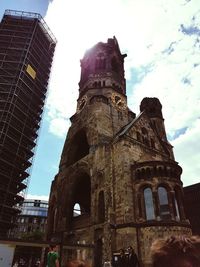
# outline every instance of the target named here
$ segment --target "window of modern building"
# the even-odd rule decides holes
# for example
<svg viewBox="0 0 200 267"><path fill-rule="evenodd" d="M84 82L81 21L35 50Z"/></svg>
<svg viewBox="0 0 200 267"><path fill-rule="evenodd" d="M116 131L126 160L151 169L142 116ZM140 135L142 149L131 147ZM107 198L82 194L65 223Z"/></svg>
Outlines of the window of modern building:
<svg viewBox="0 0 200 267"><path fill-rule="evenodd" d="M47 220L48 207L48 203L47 201L39 200L33 200L29 199L31 200L25 200L23 204L21 206L21 214L19 215L18 222L18 226L14 231L13 236L20 237L23 232L24 234L24 226L25 228L25 232L27 232L28 231L28 227L29 225L29 232L36 230L38 226L41 231L43 231L46 226Z"/></svg>

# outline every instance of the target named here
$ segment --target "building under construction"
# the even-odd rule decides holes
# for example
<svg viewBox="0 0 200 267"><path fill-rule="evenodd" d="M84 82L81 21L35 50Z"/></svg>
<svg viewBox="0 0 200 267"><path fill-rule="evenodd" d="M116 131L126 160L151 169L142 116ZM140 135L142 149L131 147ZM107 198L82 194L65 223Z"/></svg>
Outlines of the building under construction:
<svg viewBox="0 0 200 267"><path fill-rule="evenodd" d="M6 10L4 15L0 24L0 237L6 236L9 230L15 226L15 220L16 216L19 212L19 205L23 200L23 193L26 188L35 147L43 109L47 91L47 87L56 43L56 40L41 16L39 14L20 11Z"/></svg>

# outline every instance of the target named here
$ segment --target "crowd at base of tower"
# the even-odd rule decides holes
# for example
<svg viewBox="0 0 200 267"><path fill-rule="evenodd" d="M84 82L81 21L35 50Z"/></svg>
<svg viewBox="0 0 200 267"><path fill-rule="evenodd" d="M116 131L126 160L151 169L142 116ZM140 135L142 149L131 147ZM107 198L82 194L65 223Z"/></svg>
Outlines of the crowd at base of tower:
<svg viewBox="0 0 200 267"><path fill-rule="evenodd" d="M17 243L7 241L3 245L0 241L0 256L1 254L0 263L4 267L10 266L15 267L89 267L170 267L200 267L200 236L190 236L180 235L178 236L172 236L164 238L154 239L151 245L148 249L150 251L151 261L146 263L139 258L133 247L130 246L125 249L121 248L120 250L113 252L111 258L95 263L94 260L96 256L94 250L90 248L91 252L92 258L88 258L86 253L87 247L68 246L53 243L49 245L47 244L40 244L34 243L30 244L26 243L21 244L21 250L27 251L28 246L30 250L29 257L24 257L24 255L18 253L18 257L14 256L14 249ZM40 253L35 253L40 245ZM20 247L18 242L18 251Z"/></svg>
<svg viewBox="0 0 200 267"><path fill-rule="evenodd" d="M4 266L20 267L24 266L29 267L98 267L96 266L105 267L173 267L200 267L200 236L188 236L180 235L157 239L152 243L149 249L151 256L151 262L145 263L139 258L134 249L130 246L126 249L121 248L119 251L113 252L112 259L108 259L104 261L100 262L96 265L92 259L81 257L80 251L74 248L68 249L68 259L63 261L62 249L62 245L52 244L44 250L44 247L42 250L41 258L37 258L33 257L26 259L22 257L18 259L14 258L12 262L8 266L8 259L6 265L5 256L4 254L2 258ZM70 251L75 250L77 254L76 257L71 255Z"/></svg>
<svg viewBox="0 0 200 267"><path fill-rule="evenodd" d="M105 267L144 267L149 266L154 267L196 267L200 266L200 236L187 236L181 235L179 236L173 236L165 238L155 240L149 249L151 252L151 264L147 265L140 261L139 260L134 250L131 246L125 251L124 249L120 249L119 253L114 253L112 261L105 261L102 263L98 264L98 266ZM96 265L90 264L90 262L86 260L78 259L72 259L61 265L58 261L59 256L58 257L56 246L51 246L51 249L54 248L53 252L55 255L55 262L57 261L56 267L88 267L90 266L97 267ZM52 253L52 250L48 253L47 260L49 259L49 254ZM48 267L54 266L55 265L47 264Z"/></svg>

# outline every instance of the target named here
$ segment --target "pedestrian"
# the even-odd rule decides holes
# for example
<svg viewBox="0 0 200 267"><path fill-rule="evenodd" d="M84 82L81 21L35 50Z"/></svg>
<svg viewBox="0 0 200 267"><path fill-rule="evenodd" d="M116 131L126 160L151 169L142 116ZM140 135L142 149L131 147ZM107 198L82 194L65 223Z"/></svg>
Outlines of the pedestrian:
<svg viewBox="0 0 200 267"><path fill-rule="evenodd" d="M155 267L199 267L200 265L200 237L198 236L174 236L164 239L159 239L155 241L152 245L151 249L152 257L152 266Z"/></svg>
<svg viewBox="0 0 200 267"><path fill-rule="evenodd" d="M128 248L127 266L130 267L139 267L139 261L134 249L130 246Z"/></svg>
<svg viewBox="0 0 200 267"><path fill-rule="evenodd" d="M49 251L47 255L47 266L50 267L58 267L60 266L59 263L58 250L58 246L54 244L51 244L50 247Z"/></svg>
<svg viewBox="0 0 200 267"><path fill-rule="evenodd" d="M118 267L126 267L127 263L127 261L124 249L120 249L120 254L118 258Z"/></svg>

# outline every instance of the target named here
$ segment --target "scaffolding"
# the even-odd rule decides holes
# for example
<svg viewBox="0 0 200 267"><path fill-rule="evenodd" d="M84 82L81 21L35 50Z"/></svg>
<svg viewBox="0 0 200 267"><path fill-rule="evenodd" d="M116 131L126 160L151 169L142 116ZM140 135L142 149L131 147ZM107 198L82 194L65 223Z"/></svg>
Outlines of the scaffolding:
<svg viewBox="0 0 200 267"><path fill-rule="evenodd" d="M0 24L0 236L4 236L8 230L15 226L15 218L20 211L17 207L24 200L23 191L26 189L35 148L42 114L47 91L47 88L53 56L56 44L56 40L41 16L37 13L23 12L11 10L6 10L4 15Z"/></svg>

